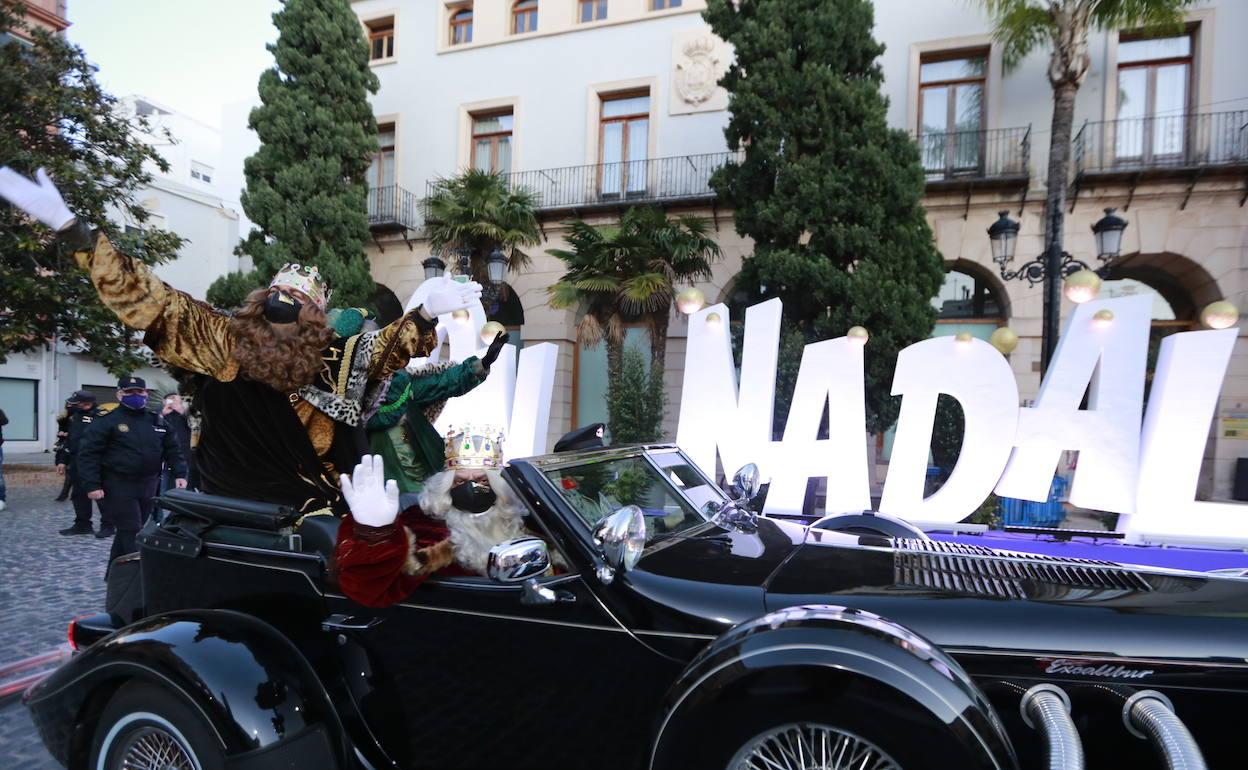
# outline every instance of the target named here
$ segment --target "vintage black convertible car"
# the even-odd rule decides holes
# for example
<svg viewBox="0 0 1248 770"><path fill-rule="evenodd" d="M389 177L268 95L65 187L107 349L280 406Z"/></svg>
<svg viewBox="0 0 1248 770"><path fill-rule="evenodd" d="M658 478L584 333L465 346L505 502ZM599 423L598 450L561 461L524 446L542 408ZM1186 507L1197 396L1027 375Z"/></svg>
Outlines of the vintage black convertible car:
<svg viewBox="0 0 1248 770"><path fill-rule="evenodd" d="M70 627L77 654L25 696L50 753L68 767L104 770L168 768L643 768L924 770L945 768L1241 768L1246 760L1236 724L1248 708L1248 581L1238 576L1148 570L1105 562L1065 560L935 542L901 520L861 515L800 523L756 517L740 502L754 493L757 479L743 471L726 496L674 446L592 450L514 461L503 473L531 508L533 528L545 536L503 543L491 554L490 577L433 579L396 607L370 611L339 593L331 569L334 521L310 519L293 532L291 511L180 492L165 498L166 518L141 532L141 553L114 564L107 614L80 618ZM571 567L563 574L547 574L552 549Z"/></svg>

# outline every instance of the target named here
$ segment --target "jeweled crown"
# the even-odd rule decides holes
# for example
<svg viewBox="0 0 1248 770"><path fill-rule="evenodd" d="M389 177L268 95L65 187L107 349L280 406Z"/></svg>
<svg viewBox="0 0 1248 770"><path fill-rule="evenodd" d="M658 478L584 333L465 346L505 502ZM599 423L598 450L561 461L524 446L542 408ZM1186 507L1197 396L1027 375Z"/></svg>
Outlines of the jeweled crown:
<svg viewBox="0 0 1248 770"><path fill-rule="evenodd" d="M492 426L479 426L466 425L461 428L453 427L448 430L445 439L445 464L447 469L459 469L464 468L475 469L498 468L502 467L503 434L502 430Z"/></svg>
<svg viewBox="0 0 1248 770"><path fill-rule="evenodd" d="M316 266L287 263L277 272L271 282L269 287L280 286L287 286L300 291L307 295L313 302L323 309L328 303L331 293Z"/></svg>

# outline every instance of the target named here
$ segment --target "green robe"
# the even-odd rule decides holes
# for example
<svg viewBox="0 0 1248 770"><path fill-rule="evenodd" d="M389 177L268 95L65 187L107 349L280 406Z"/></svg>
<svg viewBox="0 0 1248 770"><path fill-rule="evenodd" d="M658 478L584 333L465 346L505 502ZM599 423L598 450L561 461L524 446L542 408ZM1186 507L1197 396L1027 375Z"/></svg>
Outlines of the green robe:
<svg viewBox="0 0 1248 770"><path fill-rule="evenodd" d="M382 456L387 479L395 479L401 493L415 493L421 490L425 479L443 469L445 462L445 441L431 424L446 400L466 394L483 382L488 373L475 355L458 364L435 372L412 374L405 385L399 380L393 383L380 410L368 423L369 444L373 452Z"/></svg>

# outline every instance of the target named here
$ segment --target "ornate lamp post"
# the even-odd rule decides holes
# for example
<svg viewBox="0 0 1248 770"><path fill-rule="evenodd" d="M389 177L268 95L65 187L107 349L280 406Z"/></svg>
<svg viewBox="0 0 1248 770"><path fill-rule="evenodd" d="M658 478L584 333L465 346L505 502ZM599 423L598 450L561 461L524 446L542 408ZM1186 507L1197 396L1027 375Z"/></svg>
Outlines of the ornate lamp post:
<svg viewBox="0 0 1248 770"><path fill-rule="evenodd" d="M487 261L487 272L489 283L494 287L499 287L504 281L507 270L507 260L506 256L499 246L496 246Z"/></svg>
<svg viewBox="0 0 1248 770"><path fill-rule="evenodd" d="M446 267L446 263L440 258L436 256L432 256L422 262L422 266L424 269L424 275L426 279L436 278L440 277L444 274Z"/></svg>
<svg viewBox="0 0 1248 770"><path fill-rule="evenodd" d="M988 230L994 261L1003 280L1026 280L1031 287L1039 283L1044 283L1044 301L1041 362L1042 370L1046 371L1054 353L1059 334L1061 281L1076 272L1087 271L1103 278L1120 252L1123 233L1128 223L1114 214L1114 208L1106 208L1104 216L1092 226L1097 246L1097 257L1101 264L1094 269L1063 250L1061 245L1063 212L1056 210L1052 213L1048 230L1049 240L1045 252L1013 270L1008 269L1014 259L1020 223L1009 218L1008 211L999 211L999 218ZM1082 299L1092 298L1081 294Z"/></svg>

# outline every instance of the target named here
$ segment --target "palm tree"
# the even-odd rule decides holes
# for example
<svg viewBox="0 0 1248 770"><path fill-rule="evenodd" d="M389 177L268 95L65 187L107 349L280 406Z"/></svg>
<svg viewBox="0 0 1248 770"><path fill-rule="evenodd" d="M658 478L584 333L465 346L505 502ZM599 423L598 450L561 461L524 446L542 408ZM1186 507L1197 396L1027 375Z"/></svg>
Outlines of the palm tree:
<svg viewBox="0 0 1248 770"><path fill-rule="evenodd" d="M1089 68L1088 36L1090 29L1111 30L1142 28L1150 33L1182 29L1184 8L1194 5L1196 0L978 0L993 19L994 35L1003 47L1003 61L1008 70L1038 46L1047 43L1052 46L1048 74L1054 96L1047 179L1045 243L1050 243L1057 234L1052 230L1058 223L1053 215L1063 209L1067 183L1076 94Z"/></svg>
<svg viewBox="0 0 1248 770"><path fill-rule="evenodd" d="M456 176L435 180L430 196L425 200L427 231L433 252L443 258L450 267L454 267L456 258L466 248L474 278L486 285L486 260L496 247L507 253L509 271L529 266L530 258L520 247L535 246L541 242L537 210L537 195L524 187L513 189L504 175L470 168Z"/></svg>
<svg viewBox="0 0 1248 770"><path fill-rule="evenodd" d="M609 373L614 376L620 371L626 324L637 321L645 325L651 345L651 375L661 382L666 350L666 336L677 285L711 277L711 264L722 256L719 247L709 235L707 221L690 215L669 219L660 208L640 207L627 209L616 226L595 226L578 219L567 224L569 249L552 249L547 252L563 261L568 269L558 282L547 288L550 305L557 309L580 307L585 311L577 326L578 343L588 348L606 341Z"/></svg>

